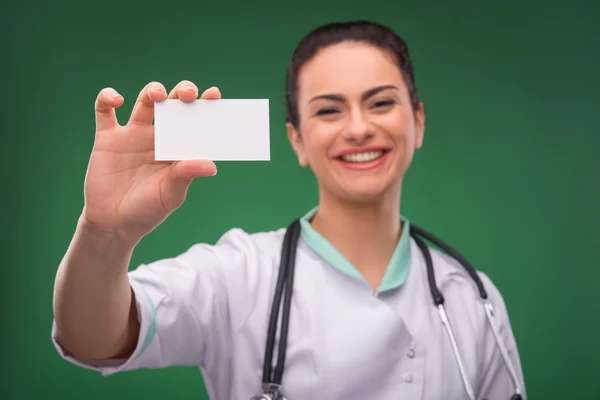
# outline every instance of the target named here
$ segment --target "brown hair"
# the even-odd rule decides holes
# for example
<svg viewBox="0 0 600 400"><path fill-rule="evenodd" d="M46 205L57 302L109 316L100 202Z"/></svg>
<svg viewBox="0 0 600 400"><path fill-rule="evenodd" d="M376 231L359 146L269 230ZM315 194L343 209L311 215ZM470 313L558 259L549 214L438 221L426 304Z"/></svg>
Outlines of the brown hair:
<svg viewBox="0 0 600 400"><path fill-rule="evenodd" d="M415 83L413 66L406 42L392 30L385 26L369 21L356 21L332 23L320 26L309 33L301 40L294 52L287 71L285 99L286 109L286 120L297 128L299 120L298 103L298 74L301 67L310 60L321 50L329 46L346 41L364 42L388 51L395 56L395 60L401 72L408 89L413 110L417 111L419 107L419 99Z"/></svg>

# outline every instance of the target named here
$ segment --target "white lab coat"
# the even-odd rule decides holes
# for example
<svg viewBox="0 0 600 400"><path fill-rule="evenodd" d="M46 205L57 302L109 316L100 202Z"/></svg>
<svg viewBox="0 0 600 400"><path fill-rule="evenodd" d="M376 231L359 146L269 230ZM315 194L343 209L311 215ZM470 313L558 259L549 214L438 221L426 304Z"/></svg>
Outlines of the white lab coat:
<svg viewBox="0 0 600 400"><path fill-rule="evenodd" d="M467 397L451 346L430 296L423 256L410 238L410 268L405 283L398 289L375 294L366 284L343 273L326 262L301 238L298 245L287 354L283 385L287 400L390 400L394 399L463 400ZM198 244L179 256L140 266L129 274L137 305L141 326L137 348L129 359L96 363L73 358L57 343L54 323L52 330L52 339L61 356L72 363L107 374L143 368L162 368L176 365L199 366L212 400L236 400L249 399L261 391L261 378L267 327L285 230L249 234L239 229L232 229L222 236L216 245ZM466 367L478 399L504 400L510 398L514 391L473 283L456 261L432 248L437 283L446 298L446 305ZM485 274L479 273L494 305L501 334L524 387L519 355L505 306L500 293Z"/></svg>

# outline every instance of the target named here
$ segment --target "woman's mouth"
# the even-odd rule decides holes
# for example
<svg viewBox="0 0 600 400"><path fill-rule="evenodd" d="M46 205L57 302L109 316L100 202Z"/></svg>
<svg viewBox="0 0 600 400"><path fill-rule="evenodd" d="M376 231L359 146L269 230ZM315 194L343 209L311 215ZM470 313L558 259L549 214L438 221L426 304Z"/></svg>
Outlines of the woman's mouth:
<svg viewBox="0 0 600 400"><path fill-rule="evenodd" d="M352 153L346 154L337 158L338 162L345 168L353 170L360 170L364 171L376 168L382 165L385 161L390 153L390 150L382 150L368 151L357 153Z"/></svg>
<svg viewBox="0 0 600 400"><path fill-rule="evenodd" d="M339 158L345 162L356 163L363 163L373 161L378 159L383 156L386 151L382 150L378 151L374 151L359 153L353 153L344 155Z"/></svg>

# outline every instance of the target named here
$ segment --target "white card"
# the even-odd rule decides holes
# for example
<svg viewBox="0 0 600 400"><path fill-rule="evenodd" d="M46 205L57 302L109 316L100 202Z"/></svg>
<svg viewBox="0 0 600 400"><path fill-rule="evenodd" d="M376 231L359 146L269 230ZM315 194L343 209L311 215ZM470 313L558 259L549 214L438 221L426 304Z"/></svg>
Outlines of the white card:
<svg viewBox="0 0 600 400"><path fill-rule="evenodd" d="M173 99L169 99L155 103L155 159L163 161L202 159L217 161L231 161L270 160L269 103L269 99L241 99L197 100L189 102Z"/></svg>

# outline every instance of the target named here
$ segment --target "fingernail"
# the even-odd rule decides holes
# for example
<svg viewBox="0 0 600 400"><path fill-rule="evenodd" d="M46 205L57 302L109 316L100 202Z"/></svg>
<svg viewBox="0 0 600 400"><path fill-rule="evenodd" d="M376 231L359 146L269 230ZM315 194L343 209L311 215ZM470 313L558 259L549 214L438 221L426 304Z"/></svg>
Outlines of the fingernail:
<svg viewBox="0 0 600 400"><path fill-rule="evenodd" d="M194 86L190 85L187 85L183 88L186 90L190 90L195 91L195 90Z"/></svg>
<svg viewBox="0 0 600 400"><path fill-rule="evenodd" d="M117 92L115 92L111 94L112 98L117 98L122 96Z"/></svg>
<svg viewBox="0 0 600 400"><path fill-rule="evenodd" d="M165 89L161 86L155 86L154 89L162 92L166 92Z"/></svg>
<svg viewBox="0 0 600 400"><path fill-rule="evenodd" d="M210 176L214 176L217 175L217 171L215 168L215 172Z"/></svg>

